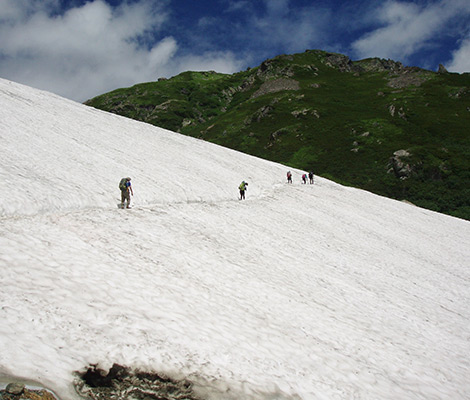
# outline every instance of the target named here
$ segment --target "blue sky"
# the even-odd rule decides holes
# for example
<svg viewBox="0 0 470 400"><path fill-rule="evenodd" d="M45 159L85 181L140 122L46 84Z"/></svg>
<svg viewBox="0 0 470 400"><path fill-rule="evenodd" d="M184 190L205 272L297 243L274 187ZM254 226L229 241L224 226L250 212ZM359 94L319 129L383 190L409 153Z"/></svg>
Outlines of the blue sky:
<svg viewBox="0 0 470 400"><path fill-rule="evenodd" d="M436 70L440 62L451 72L470 72L470 0L421 0L415 1L393 0L328 0L114 0L0 0L0 77L50 91L75 100L82 101L113 89L172 76L187 70L213 70L225 73L231 73L259 65L263 60L282 54L301 52L307 49L319 49L346 54L354 60L370 57L390 58L408 65Z"/></svg>

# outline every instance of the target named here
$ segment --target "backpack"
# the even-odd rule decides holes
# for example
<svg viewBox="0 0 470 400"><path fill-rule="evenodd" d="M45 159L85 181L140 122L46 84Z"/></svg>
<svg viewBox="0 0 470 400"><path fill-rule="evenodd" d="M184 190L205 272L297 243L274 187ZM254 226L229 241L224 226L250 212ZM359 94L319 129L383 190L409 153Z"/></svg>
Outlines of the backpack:
<svg viewBox="0 0 470 400"><path fill-rule="evenodd" d="M126 186L127 180L127 178L122 178L119 184L119 189L122 190L127 190L127 184Z"/></svg>

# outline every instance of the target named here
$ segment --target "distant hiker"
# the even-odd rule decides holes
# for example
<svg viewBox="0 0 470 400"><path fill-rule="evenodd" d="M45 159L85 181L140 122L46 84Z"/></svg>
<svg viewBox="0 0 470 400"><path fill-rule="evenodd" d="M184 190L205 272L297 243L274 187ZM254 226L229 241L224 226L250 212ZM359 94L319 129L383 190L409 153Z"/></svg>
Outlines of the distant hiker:
<svg viewBox="0 0 470 400"><path fill-rule="evenodd" d="M242 182L239 186L240 195L240 199L239 200L245 199L245 192L247 189L248 183L244 181L242 181Z"/></svg>
<svg viewBox="0 0 470 400"><path fill-rule="evenodd" d="M127 208L130 208L130 195L134 196L133 195L133 190L131 184L131 178L129 177L125 177L127 178L122 178L119 184L119 188L121 191L121 208L125 208L125 204L127 201Z"/></svg>
<svg viewBox="0 0 470 400"><path fill-rule="evenodd" d="M312 171L310 171L308 175L309 176L309 180L310 184L313 184L314 182L314 175Z"/></svg>
<svg viewBox="0 0 470 400"><path fill-rule="evenodd" d="M306 184L307 180L307 174L304 173L302 176L303 185L304 184Z"/></svg>
<svg viewBox="0 0 470 400"><path fill-rule="evenodd" d="M289 170L287 173L287 181L288 183L292 183L292 174Z"/></svg>

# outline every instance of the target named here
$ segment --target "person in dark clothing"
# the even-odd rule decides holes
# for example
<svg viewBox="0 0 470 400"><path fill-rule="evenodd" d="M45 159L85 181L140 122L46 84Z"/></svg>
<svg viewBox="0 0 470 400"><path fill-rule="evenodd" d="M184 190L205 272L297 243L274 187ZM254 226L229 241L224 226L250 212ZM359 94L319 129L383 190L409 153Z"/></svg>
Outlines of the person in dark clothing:
<svg viewBox="0 0 470 400"><path fill-rule="evenodd" d="M310 171L308 175L309 177L309 183L312 184L314 183L314 175L312 171Z"/></svg>

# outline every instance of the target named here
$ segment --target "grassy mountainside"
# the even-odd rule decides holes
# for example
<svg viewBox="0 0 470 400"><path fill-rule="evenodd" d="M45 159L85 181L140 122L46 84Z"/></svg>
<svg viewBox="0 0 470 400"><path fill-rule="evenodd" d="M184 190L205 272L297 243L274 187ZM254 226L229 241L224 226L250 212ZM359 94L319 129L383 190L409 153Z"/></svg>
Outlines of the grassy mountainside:
<svg viewBox="0 0 470 400"><path fill-rule="evenodd" d="M370 59L352 62L346 56L320 51L307 51L301 54L283 55L263 62L259 67L231 75L208 72L185 72L175 77L116 90L87 101L88 105L203 139L294 167L314 172L342 183L358 187L393 198L408 200L420 206L470 220L470 74L451 74L444 70L438 73L403 65L390 60Z"/></svg>

